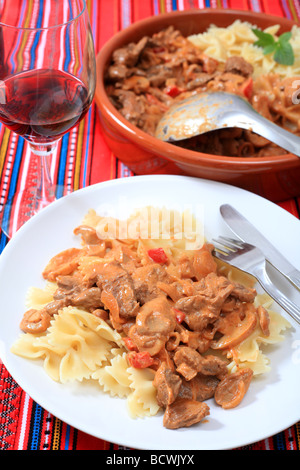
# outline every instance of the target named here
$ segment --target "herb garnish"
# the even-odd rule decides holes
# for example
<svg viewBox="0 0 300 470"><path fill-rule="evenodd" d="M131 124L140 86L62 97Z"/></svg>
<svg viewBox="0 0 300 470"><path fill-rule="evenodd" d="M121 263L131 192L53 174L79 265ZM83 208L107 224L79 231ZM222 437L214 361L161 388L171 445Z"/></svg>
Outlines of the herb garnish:
<svg viewBox="0 0 300 470"><path fill-rule="evenodd" d="M271 34L265 32L258 29L252 29L253 33L259 38L254 44L255 45L263 48L263 54L266 55L274 52L274 60L278 63L284 65L294 65L294 53L291 44L289 42L292 36L292 32L287 32L280 35L277 41L275 39Z"/></svg>

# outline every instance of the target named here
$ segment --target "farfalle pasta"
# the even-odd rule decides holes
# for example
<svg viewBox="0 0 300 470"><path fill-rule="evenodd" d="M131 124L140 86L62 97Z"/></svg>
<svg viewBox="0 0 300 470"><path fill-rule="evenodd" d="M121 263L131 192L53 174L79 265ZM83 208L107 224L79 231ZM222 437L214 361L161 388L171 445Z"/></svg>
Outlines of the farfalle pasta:
<svg viewBox="0 0 300 470"><path fill-rule="evenodd" d="M93 373L92 378L98 381L104 392L108 393L113 397L117 396L121 398L127 397L131 393L129 376L128 371L127 353L123 350L118 350L109 361L108 365L98 369Z"/></svg>
<svg viewBox="0 0 300 470"><path fill-rule="evenodd" d="M28 359L42 359L45 372L54 380L61 383L86 380L96 380L103 392L108 393L113 397L128 398L128 408L130 416L134 418L138 417L151 416L157 413L159 409L155 397L155 389L152 383L154 375L152 370L132 370L127 361L127 354L121 337L116 331L112 329L102 320L85 311L72 307L68 307L61 310L53 319L47 333L40 336L33 334L21 334L11 348L13 353ZM46 299L53 301L54 288L52 283L43 289L37 288L30 288L27 298L28 307L43 307Z"/></svg>
<svg viewBox="0 0 300 470"><path fill-rule="evenodd" d="M128 370L130 382L131 382L130 387L132 391L127 400L127 406L131 417L135 418L137 417L152 416L156 415L160 408L156 399L156 390L153 385L154 375L154 371L148 368L140 370L130 367Z"/></svg>
<svg viewBox="0 0 300 470"><path fill-rule="evenodd" d="M56 283L52 283L48 282L44 288L33 287L35 286L30 287L27 293L25 301L25 305L28 309L31 308L40 309L46 305L53 300L53 295L57 288Z"/></svg>
<svg viewBox="0 0 300 470"><path fill-rule="evenodd" d="M256 26L247 22L236 20L226 28L217 26L213 24L203 33L193 35L188 38L191 42L209 56L214 58L224 63L229 57L236 56L242 57L253 66L254 70L253 75L254 78L272 73L278 74L282 78L295 77L300 75L300 28L294 25L291 30L292 36L290 41L294 51L295 61L293 65L287 66L275 62L272 54L264 55L263 50L253 44L258 40L252 30ZM278 37L279 25L274 25L265 29L264 32L271 34L277 41Z"/></svg>
<svg viewBox="0 0 300 470"><path fill-rule="evenodd" d="M90 379L95 370L108 360L111 355L112 345L121 345L121 336L107 325L104 321L94 316L83 310L77 309L73 307L66 307L54 316L48 329L46 334L39 336L32 334L22 334L12 347L12 352L21 356L33 359L38 357L44 359L44 369L54 380L64 383L76 380Z"/></svg>

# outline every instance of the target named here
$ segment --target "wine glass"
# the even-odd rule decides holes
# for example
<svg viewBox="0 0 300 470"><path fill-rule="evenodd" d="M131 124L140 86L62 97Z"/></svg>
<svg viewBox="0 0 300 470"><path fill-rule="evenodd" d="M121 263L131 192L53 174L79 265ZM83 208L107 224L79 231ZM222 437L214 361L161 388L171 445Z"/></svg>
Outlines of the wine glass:
<svg viewBox="0 0 300 470"><path fill-rule="evenodd" d="M29 184L23 190L15 193L2 207L2 230L9 237L25 222L44 207L55 200L55 188L50 176L49 163L61 137L78 124L88 111L94 96L96 79L94 46L87 8L84 0L16 0L8 2L0 0L0 56L0 121L11 130L24 138L31 151L31 160L37 168L33 184Z"/></svg>

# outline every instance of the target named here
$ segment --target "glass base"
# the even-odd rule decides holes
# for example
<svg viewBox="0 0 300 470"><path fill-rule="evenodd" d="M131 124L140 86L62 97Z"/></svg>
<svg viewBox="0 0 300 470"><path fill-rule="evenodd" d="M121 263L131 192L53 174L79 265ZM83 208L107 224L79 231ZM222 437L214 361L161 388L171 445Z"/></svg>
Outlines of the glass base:
<svg viewBox="0 0 300 470"><path fill-rule="evenodd" d="M5 203L0 213L0 218L1 228L3 232L7 237L11 238L19 229L26 222L48 205L56 200L56 194L64 194L63 188L54 187L52 181L50 173L50 164L53 154L57 147L57 141L46 145L29 143L31 151L30 164L31 171L27 171L35 176L31 179L36 186L31 185L20 191Z"/></svg>
<svg viewBox="0 0 300 470"><path fill-rule="evenodd" d="M10 238L30 219L44 208L56 200L55 194L57 189L62 189L57 187L45 193L41 193L37 194L36 188L28 189L21 191L10 200L9 200L4 204L0 214L1 228L4 234L9 238Z"/></svg>

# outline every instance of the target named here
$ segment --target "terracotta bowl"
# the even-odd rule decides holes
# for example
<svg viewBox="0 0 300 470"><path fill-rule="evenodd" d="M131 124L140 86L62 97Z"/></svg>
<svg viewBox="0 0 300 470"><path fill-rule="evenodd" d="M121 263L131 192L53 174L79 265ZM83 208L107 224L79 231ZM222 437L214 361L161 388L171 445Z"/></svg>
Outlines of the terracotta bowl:
<svg viewBox="0 0 300 470"><path fill-rule="evenodd" d="M103 47L97 57L97 85L95 98L105 139L112 152L137 175L146 174L164 173L189 175L222 182L235 185L259 194L273 201L278 201L300 195L300 159L290 154L279 156L271 156L256 158L242 158L211 155L184 149L161 141L147 134L128 122L112 105L105 91L104 84L104 72L110 61L113 51L131 42L136 42L144 36L153 34L171 25L178 29L186 36L206 30L212 23L225 28L237 19L249 22L262 28L276 24L280 24L280 33L290 30L294 22L283 18L242 11L211 9L205 10L191 10L183 12L174 12L151 17L135 23L112 37Z"/></svg>

